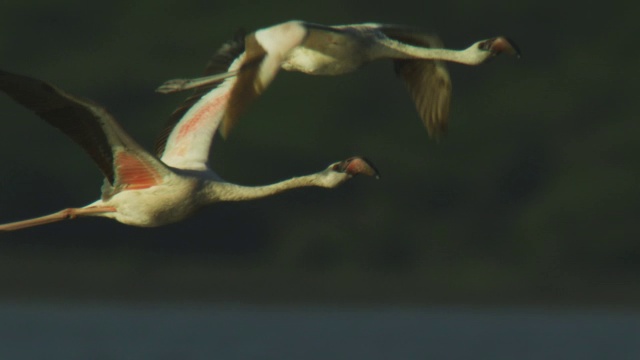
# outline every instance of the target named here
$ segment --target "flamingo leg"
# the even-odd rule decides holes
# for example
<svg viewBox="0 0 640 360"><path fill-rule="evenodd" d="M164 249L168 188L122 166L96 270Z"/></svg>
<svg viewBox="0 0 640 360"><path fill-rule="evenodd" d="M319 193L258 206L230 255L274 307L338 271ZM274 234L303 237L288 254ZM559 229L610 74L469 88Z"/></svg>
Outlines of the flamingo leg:
<svg viewBox="0 0 640 360"><path fill-rule="evenodd" d="M218 82L230 77L238 75L238 70L198 78L188 79L176 79L168 80L154 91L165 94L177 92L194 88Z"/></svg>
<svg viewBox="0 0 640 360"><path fill-rule="evenodd" d="M50 223L70 219L74 219L80 216L85 216L108 212L114 212L117 210L113 207L107 206L91 206L93 207L79 208L68 208L55 213L31 219L14 222L0 225L0 231L10 231L47 224Z"/></svg>

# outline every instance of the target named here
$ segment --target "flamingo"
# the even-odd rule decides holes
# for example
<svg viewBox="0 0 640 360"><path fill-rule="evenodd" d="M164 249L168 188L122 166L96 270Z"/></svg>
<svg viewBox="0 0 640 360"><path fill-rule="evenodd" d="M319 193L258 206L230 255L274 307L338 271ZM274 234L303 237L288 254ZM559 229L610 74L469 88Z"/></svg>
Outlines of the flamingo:
<svg viewBox="0 0 640 360"><path fill-rule="evenodd" d="M289 189L312 186L333 188L359 174L379 177L373 164L362 157L353 157L333 163L323 170L310 175L301 176L264 186L242 186L225 181L208 167L209 148L225 107L224 99L229 96L229 88L222 86L193 104L162 138L162 149L156 156L145 150L123 130L116 120L101 106L89 100L72 95L44 81L0 70L0 89L12 98L64 133L83 148L99 167L105 178L100 199L83 207L66 209L44 216L0 225L0 231L16 230L63 220L87 216L106 217L125 224L143 227L152 227L180 221L204 206L215 202L249 200L273 195Z"/></svg>
<svg viewBox="0 0 640 360"><path fill-rule="evenodd" d="M227 102L228 106L219 130L224 137L228 135L242 110L265 90L280 69L302 72L313 75L339 75L354 71L366 63L379 59L392 59L397 73L405 82L414 101L420 116L430 135L437 137L446 132L451 94L451 81L443 61L454 62L469 65L478 65L502 53L519 56L520 52L515 44L506 37L500 36L476 42L464 50L452 50L443 48L440 40L436 37L410 27L372 23L332 26L328 26L299 21L290 21L258 30L245 36L241 33L221 47L208 64L205 77L192 79L175 79L167 81L155 91L163 93L170 93L193 88L197 89L190 100L195 101L222 81L231 77L237 77Z"/></svg>

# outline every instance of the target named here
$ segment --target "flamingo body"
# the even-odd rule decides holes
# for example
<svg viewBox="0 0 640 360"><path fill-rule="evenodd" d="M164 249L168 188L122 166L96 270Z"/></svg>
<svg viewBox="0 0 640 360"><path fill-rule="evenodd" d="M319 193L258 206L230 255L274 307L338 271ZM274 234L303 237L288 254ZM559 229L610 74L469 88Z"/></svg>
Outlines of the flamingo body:
<svg viewBox="0 0 640 360"><path fill-rule="evenodd" d="M111 218L123 224L145 227L155 227L183 220L191 215L203 205L196 201L190 201L186 199L195 199L198 194L198 180L204 176L197 176L185 177L174 173L164 178L161 184L142 189L129 189L122 191L107 199L101 199L89 205L89 207L113 207L117 211L104 213L104 217Z"/></svg>

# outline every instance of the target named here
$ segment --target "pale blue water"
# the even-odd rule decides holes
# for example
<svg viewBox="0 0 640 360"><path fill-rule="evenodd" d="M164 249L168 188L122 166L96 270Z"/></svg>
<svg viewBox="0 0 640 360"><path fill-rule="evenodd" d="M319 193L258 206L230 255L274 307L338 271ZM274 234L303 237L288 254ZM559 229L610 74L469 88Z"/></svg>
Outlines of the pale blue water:
<svg viewBox="0 0 640 360"><path fill-rule="evenodd" d="M226 304L180 306L174 305L73 305L0 303L0 360L43 359L137 359L310 359L623 359L640 359L640 314L591 310L494 309L373 307L365 308L233 306Z"/></svg>

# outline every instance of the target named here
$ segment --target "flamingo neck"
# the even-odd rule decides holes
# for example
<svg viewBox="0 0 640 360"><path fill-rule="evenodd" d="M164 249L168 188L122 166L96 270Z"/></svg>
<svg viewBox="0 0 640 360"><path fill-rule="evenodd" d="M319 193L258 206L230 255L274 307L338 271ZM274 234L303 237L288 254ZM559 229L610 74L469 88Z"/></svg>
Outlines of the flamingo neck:
<svg viewBox="0 0 640 360"><path fill-rule="evenodd" d="M456 50L441 48L428 48L410 45L391 40L387 40L382 42L386 50L385 55L392 58L411 59L439 60L459 63L467 65L477 65L482 63L490 56L490 52L478 49L477 43L463 50Z"/></svg>
<svg viewBox="0 0 640 360"><path fill-rule="evenodd" d="M225 182L210 182L204 188L204 196L209 202L253 200L277 194L287 190L304 187L310 187L314 186L319 187L331 188L336 186L348 179L349 175L328 170L313 174L297 177L267 185L261 186L246 186Z"/></svg>

